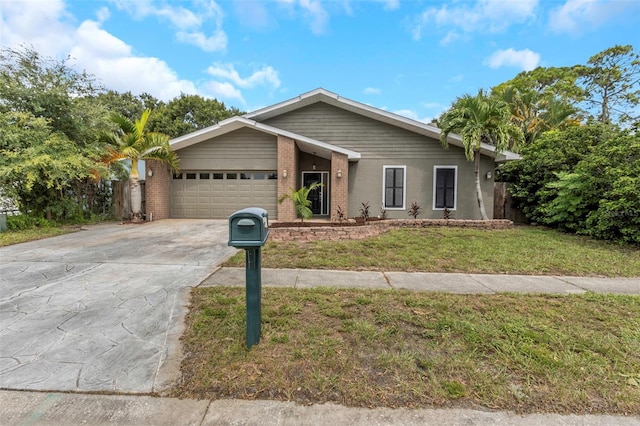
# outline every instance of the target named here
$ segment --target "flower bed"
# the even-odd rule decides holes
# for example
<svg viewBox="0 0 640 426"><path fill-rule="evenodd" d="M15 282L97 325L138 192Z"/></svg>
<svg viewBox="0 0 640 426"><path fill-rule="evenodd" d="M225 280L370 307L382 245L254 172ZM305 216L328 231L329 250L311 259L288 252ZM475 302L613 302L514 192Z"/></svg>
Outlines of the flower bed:
<svg viewBox="0 0 640 426"><path fill-rule="evenodd" d="M513 227L513 222L509 220L469 220L425 219L387 219L389 220L374 221L363 224L352 222L321 222L292 223L278 222L270 224L270 241L305 241L362 239L382 234L392 228L415 228L448 226L487 229L507 229Z"/></svg>

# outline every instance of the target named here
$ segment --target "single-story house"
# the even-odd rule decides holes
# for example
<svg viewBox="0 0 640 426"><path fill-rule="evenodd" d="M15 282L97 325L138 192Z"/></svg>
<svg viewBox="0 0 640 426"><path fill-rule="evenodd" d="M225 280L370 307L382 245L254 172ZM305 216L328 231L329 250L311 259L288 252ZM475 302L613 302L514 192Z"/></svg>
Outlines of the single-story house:
<svg viewBox="0 0 640 426"><path fill-rule="evenodd" d="M146 185L146 212L148 218L226 218L236 210L246 207L261 207L267 210L271 219L290 222L296 219L292 203L288 201L278 205L278 199L289 191L318 182L324 185L310 195L314 216L335 219L339 210L346 217L359 216L362 203L369 203L371 216L378 216L383 208L389 218L408 218L407 212L413 202L422 207L420 218L442 218L444 209L448 208L456 219L480 219L475 193L474 164L466 159L460 137L449 135L449 148L445 149L440 142L440 130L436 127L357 102L320 88L296 97L241 116L232 117L213 126L170 140L170 147L179 155L181 171L172 175L166 167L152 161L147 162ZM481 164L482 187L487 213L491 218L493 211L493 179L496 162L518 159L517 153L504 152L496 159L494 147L483 144Z"/></svg>

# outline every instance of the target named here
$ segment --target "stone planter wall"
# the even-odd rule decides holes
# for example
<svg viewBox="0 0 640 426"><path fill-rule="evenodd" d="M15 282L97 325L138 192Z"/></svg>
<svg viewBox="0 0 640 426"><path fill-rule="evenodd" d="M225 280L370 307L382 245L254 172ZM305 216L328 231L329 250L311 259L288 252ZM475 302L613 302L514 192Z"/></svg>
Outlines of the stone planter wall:
<svg viewBox="0 0 640 426"><path fill-rule="evenodd" d="M341 240L362 239L382 234L392 228L411 228L440 227L445 226L452 227L475 228L491 230L496 229L507 229L513 227L513 222L509 220L462 220L428 219L405 220L401 219L390 219L381 221L371 222L364 225L344 226L321 226L287 227L270 228L269 240L274 241L306 241L329 240Z"/></svg>

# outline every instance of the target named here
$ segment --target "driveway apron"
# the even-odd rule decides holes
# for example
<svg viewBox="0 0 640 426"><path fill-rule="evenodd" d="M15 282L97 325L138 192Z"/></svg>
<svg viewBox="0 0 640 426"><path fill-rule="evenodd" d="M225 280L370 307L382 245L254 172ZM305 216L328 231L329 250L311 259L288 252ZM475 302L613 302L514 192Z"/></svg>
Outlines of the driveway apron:
<svg viewBox="0 0 640 426"><path fill-rule="evenodd" d="M139 225L100 224L68 235L0 248L0 388L13 389L75 391L110 391L144 393L160 391L177 377L180 358L179 341L190 287L198 285L236 250L227 246L229 222L222 220L166 220Z"/></svg>

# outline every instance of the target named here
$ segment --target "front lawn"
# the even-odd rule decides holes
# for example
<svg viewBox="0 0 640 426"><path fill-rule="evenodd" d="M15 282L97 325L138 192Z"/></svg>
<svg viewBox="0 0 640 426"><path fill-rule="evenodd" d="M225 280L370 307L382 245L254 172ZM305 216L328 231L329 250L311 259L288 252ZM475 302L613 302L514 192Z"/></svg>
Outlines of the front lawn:
<svg viewBox="0 0 640 426"><path fill-rule="evenodd" d="M67 226L63 227L52 226L50 227L34 228L25 230L13 231L8 231L0 233L0 247L41 239L73 232L77 231L77 228Z"/></svg>
<svg viewBox="0 0 640 426"><path fill-rule="evenodd" d="M640 276L640 249L629 246L598 241L584 237L561 233L543 228L523 226L505 230L488 230L449 228L396 229L379 236L363 240L339 241L321 241L305 243L293 242L268 242L263 251L262 266L266 268L290 268L407 271L518 274L626 277ZM224 266L244 266L244 253L240 252Z"/></svg>
<svg viewBox="0 0 640 426"><path fill-rule="evenodd" d="M230 398L287 400L305 404L330 402L359 407L481 407L522 412L595 413L638 414L640 410L640 297L591 294L577 295L461 295L385 290L263 288L261 342L250 350L245 348L245 311L244 288L238 287L194 288L183 342L185 355L182 365L182 379L172 396L207 399Z"/></svg>

